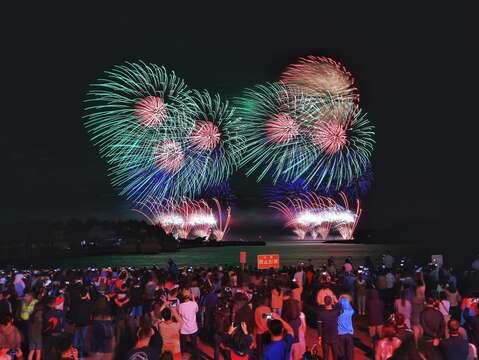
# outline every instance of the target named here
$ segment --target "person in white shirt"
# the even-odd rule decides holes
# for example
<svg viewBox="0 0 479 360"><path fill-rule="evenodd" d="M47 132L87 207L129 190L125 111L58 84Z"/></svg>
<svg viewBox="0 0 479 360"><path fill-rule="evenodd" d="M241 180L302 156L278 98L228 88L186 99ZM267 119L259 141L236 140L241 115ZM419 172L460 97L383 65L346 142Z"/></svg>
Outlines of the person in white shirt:
<svg viewBox="0 0 479 360"><path fill-rule="evenodd" d="M402 290L400 294L400 298L396 299L394 303L395 311L398 314L402 314L404 318L404 323L408 329L412 329L411 324L412 306L411 302L406 298L407 294L406 290Z"/></svg>
<svg viewBox="0 0 479 360"><path fill-rule="evenodd" d="M184 301L178 306L178 312L182 319L183 323L180 330L180 336L181 348L182 352L186 352L189 343L191 349L190 352L194 358L196 356L197 342L197 337L198 327L197 322L196 315L198 311L198 306L196 302L191 300L191 295L189 289L184 289L182 293Z"/></svg>
<svg viewBox="0 0 479 360"><path fill-rule="evenodd" d="M297 271L294 275L293 280L294 278L295 283L301 288L303 287L303 283L304 273L302 266L298 266Z"/></svg>

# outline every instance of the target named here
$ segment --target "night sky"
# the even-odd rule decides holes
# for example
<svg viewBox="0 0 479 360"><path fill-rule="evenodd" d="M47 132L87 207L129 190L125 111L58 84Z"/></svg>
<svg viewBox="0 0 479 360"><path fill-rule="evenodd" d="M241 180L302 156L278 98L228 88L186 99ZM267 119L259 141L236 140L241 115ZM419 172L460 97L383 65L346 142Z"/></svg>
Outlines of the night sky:
<svg viewBox="0 0 479 360"><path fill-rule="evenodd" d="M478 220L477 135L479 130L477 110L479 48L476 9L435 3L395 7L389 2L365 7L356 2L335 7L310 6L308 2L256 2L234 5L190 5L184 1L176 7L143 5L132 1L128 7L118 5L82 7L40 5L4 10L2 22L2 146L2 222L42 219L66 219L74 217L126 218L132 215L126 202L118 197L109 182L105 165L90 142L82 124L83 102L88 86L106 70L127 60L142 60L166 66L185 79L191 88L204 88L231 97L239 94L242 88L258 83L277 80L282 70L300 56L313 55L329 56L344 63L355 76L361 96L361 103L376 127L376 146L373 161L376 182L364 200L363 228L382 229L398 224L441 223L475 226ZM232 180L238 199L236 212L243 221L268 214L261 199L262 187L238 172Z"/></svg>

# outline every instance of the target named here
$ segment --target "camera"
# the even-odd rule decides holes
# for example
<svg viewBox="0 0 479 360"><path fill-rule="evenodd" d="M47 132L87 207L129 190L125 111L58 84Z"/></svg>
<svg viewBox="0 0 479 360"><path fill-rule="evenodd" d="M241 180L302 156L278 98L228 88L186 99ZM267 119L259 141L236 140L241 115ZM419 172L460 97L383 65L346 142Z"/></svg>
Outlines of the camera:
<svg viewBox="0 0 479 360"><path fill-rule="evenodd" d="M271 313L264 313L263 315L263 319L265 319L269 320L273 319L273 314Z"/></svg>

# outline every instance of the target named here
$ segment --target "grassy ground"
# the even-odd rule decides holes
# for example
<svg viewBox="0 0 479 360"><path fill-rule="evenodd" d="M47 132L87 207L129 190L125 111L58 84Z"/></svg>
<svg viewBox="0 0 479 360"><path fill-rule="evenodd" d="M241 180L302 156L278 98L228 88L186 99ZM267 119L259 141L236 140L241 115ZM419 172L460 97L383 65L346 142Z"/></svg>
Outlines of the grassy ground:
<svg viewBox="0 0 479 360"><path fill-rule="evenodd" d="M291 265L311 259L315 265L323 264L331 256L335 257L338 263L342 263L346 257L351 256L354 262L362 262L365 256L370 256L376 261L387 249L398 256L406 256L416 257L417 253L413 246L396 244L392 245L375 245L341 243L337 244L321 244L313 242L287 241L268 242L266 246L245 247L239 246L184 249L174 253L163 253L151 255L127 255L95 256L71 258L45 258L40 261L40 265L57 267L122 266L148 266L155 265L164 266L170 257L180 266L188 265L195 266L210 266L228 264L239 264L239 251L247 251L248 264L256 265L256 255L261 254L280 254L280 264Z"/></svg>

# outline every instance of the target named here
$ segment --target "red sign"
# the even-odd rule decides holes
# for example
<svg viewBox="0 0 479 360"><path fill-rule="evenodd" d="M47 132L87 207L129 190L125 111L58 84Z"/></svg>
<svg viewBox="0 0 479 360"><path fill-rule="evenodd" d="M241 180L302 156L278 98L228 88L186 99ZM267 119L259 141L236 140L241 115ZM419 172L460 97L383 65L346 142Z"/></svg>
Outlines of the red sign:
<svg viewBox="0 0 479 360"><path fill-rule="evenodd" d="M267 255L258 255L257 258L258 265L258 269L271 269L269 268L279 269L280 265L279 258L279 254L269 254Z"/></svg>
<svg viewBox="0 0 479 360"><path fill-rule="evenodd" d="M241 251L240 254L240 264L246 264L247 262L247 253L245 251Z"/></svg>

